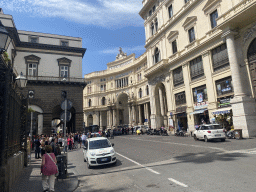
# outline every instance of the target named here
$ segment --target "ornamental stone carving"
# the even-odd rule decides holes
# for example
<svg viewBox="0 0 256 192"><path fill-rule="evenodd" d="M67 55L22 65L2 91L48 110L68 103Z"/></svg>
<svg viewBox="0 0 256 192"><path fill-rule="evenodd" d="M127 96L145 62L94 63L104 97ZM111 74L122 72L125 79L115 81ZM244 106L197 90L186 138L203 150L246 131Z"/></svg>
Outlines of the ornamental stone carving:
<svg viewBox="0 0 256 192"><path fill-rule="evenodd" d="M149 82L150 85L155 85L160 82L164 82L166 77L165 76L164 74L161 75L156 77L150 81Z"/></svg>
<svg viewBox="0 0 256 192"><path fill-rule="evenodd" d="M243 44L245 44L248 39L249 41L250 37L251 39L256 30L256 24L249 29L247 31L244 35L243 40Z"/></svg>

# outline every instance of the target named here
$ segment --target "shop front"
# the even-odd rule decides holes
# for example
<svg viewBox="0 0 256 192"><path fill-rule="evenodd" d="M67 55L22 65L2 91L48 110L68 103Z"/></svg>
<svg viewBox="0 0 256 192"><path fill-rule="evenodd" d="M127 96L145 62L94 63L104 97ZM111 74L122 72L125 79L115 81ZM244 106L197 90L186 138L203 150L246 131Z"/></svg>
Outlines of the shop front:
<svg viewBox="0 0 256 192"><path fill-rule="evenodd" d="M233 90L232 81L231 77L229 77L216 81L216 85L217 95L218 96L217 101L218 108L214 111L211 113L215 116L214 117L211 121L214 123L218 123L219 124L224 128L228 130L229 130L233 128L233 117L232 108L230 102L233 97Z"/></svg>
<svg viewBox="0 0 256 192"><path fill-rule="evenodd" d="M181 107L177 107L176 110L175 116L176 122L176 126L174 127L178 130L180 130L187 131L188 127L187 122L187 114L186 112L187 106L179 106Z"/></svg>
<svg viewBox="0 0 256 192"><path fill-rule="evenodd" d="M207 110L208 104L207 98L208 100L206 85L202 85L204 86L197 87L192 90L193 91L194 107L194 112L190 113L190 115L194 115L194 123L196 129L197 127L198 129L199 125L207 123L207 124L210 123L209 119L208 108Z"/></svg>

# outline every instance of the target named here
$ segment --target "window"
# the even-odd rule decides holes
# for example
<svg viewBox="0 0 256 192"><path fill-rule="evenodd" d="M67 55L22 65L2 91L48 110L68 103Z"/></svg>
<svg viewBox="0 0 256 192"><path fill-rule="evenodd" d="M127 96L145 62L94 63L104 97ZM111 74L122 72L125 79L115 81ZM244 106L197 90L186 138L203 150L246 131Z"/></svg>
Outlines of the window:
<svg viewBox="0 0 256 192"><path fill-rule="evenodd" d="M91 104L91 99L89 99L88 103L88 107L92 107L91 106L92 102Z"/></svg>
<svg viewBox="0 0 256 192"><path fill-rule="evenodd" d="M139 98L142 98L142 89L140 87L139 92Z"/></svg>
<svg viewBox="0 0 256 192"><path fill-rule="evenodd" d="M90 85L87 89L87 93L90 94L91 93L91 89Z"/></svg>
<svg viewBox="0 0 256 192"><path fill-rule="evenodd" d="M180 93L175 94L175 100L176 106L184 104L186 104L186 98L185 91Z"/></svg>
<svg viewBox="0 0 256 192"><path fill-rule="evenodd" d="M147 84L146 89L146 94L149 95L149 86Z"/></svg>
<svg viewBox="0 0 256 192"><path fill-rule="evenodd" d="M212 50L212 55L213 67L214 71L216 71L222 69L224 67L229 66L229 62L227 50L226 44L222 44L222 45Z"/></svg>
<svg viewBox="0 0 256 192"><path fill-rule="evenodd" d="M211 27L213 28L217 26L216 18L217 20L218 16L218 13L216 9L214 12L210 14Z"/></svg>
<svg viewBox="0 0 256 192"><path fill-rule="evenodd" d="M30 37L30 42L33 43L38 43L39 41L38 42L39 38L37 37Z"/></svg>
<svg viewBox="0 0 256 192"><path fill-rule="evenodd" d="M158 48L156 48L154 54L154 63L158 63L160 60L160 52Z"/></svg>
<svg viewBox="0 0 256 192"><path fill-rule="evenodd" d="M202 62L202 57L200 57L202 56L198 57L195 59L191 61L190 62L190 70L191 78L192 80L202 76L204 75L203 63Z"/></svg>
<svg viewBox="0 0 256 192"><path fill-rule="evenodd" d="M101 87L101 91L106 91L106 84L102 84Z"/></svg>
<svg viewBox="0 0 256 192"><path fill-rule="evenodd" d="M61 41L61 46L68 46L68 41Z"/></svg>
<svg viewBox="0 0 256 192"><path fill-rule="evenodd" d="M230 77L216 81L216 86L217 96L221 96L227 94L233 93L233 88L232 81L231 77Z"/></svg>
<svg viewBox="0 0 256 192"><path fill-rule="evenodd" d="M151 26L151 35L154 35L154 23L152 21Z"/></svg>
<svg viewBox="0 0 256 192"><path fill-rule="evenodd" d="M175 39L172 43L172 49L174 55L177 51L177 41Z"/></svg>
<svg viewBox="0 0 256 192"><path fill-rule="evenodd" d="M152 9L153 11L154 13L156 8L154 5Z"/></svg>
<svg viewBox="0 0 256 192"><path fill-rule="evenodd" d="M185 4L190 1L191 0L185 0Z"/></svg>
<svg viewBox="0 0 256 192"><path fill-rule="evenodd" d="M33 63L29 63L31 64L28 64L28 75L31 76L37 76L37 70L38 72L37 68L37 64Z"/></svg>
<svg viewBox="0 0 256 192"><path fill-rule="evenodd" d="M159 30L158 29L158 21L156 17L155 22L155 31Z"/></svg>
<svg viewBox="0 0 256 192"><path fill-rule="evenodd" d="M200 103L208 100L206 85L201 86L196 88L193 88L193 97L194 103Z"/></svg>
<svg viewBox="0 0 256 192"><path fill-rule="evenodd" d="M173 17L173 9L171 4L168 8L169 18Z"/></svg>
<svg viewBox="0 0 256 192"><path fill-rule="evenodd" d="M141 74L140 72L137 76L138 81L142 80L141 79Z"/></svg>
<svg viewBox="0 0 256 192"><path fill-rule="evenodd" d="M105 100L106 100L104 96L102 99L102 105L105 105Z"/></svg>
<svg viewBox="0 0 256 192"><path fill-rule="evenodd" d="M60 65L60 77L68 77L68 75L69 67L67 66L62 65L61 67Z"/></svg>
<svg viewBox="0 0 256 192"><path fill-rule="evenodd" d="M189 38L190 43L194 41L195 40L195 36L194 27L192 27L192 28L188 30Z"/></svg>
<svg viewBox="0 0 256 192"><path fill-rule="evenodd" d="M152 14L152 10L149 11L149 16L153 15Z"/></svg>
<svg viewBox="0 0 256 192"><path fill-rule="evenodd" d="M173 71L173 76L174 86L177 86L184 83L183 76L182 67L180 67L174 70Z"/></svg>

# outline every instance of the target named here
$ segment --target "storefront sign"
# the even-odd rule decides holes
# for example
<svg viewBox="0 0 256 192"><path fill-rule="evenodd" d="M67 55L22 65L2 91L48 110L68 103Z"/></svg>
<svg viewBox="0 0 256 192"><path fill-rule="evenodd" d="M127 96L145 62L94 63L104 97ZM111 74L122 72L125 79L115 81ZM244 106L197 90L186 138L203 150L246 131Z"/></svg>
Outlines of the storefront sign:
<svg viewBox="0 0 256 192"><path fill-rule="evenodd" d="M231 97L226 97L228 98L219 98L218 101L218 108L228 107L231 106L230 101Z"/></svg>
<svg viewBox="0 0 256 192"><path fill-rule="evenodd" d="M203 109L208 107L208 101L204 102L196 103L194 105L194 110L196 110Z"/></svg>
<svg viewBox="0 0 256 192"><path fill-rule="evenodd" d="M228 92L231 91L231 87L227 87L227 88L222 89L222 93Z"/></svg>

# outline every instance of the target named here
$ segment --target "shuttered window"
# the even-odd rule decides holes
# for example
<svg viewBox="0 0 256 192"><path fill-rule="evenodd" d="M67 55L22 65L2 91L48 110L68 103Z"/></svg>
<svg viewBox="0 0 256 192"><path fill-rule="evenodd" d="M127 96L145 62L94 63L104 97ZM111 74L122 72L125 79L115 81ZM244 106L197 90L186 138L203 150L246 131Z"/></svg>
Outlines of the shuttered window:
<svg viewBox="0 0 256 192"><path fill-rule="evenodd" d="M202 57L200 57L202 56L198 57L195 59L191 61L190 62L190 70L191 78L192 80L202 76L204 75L203 63L202 62Z"/></svg>
<svg viewBox="0 0 256 192"><path fill-rule="evenodd" d="M186 104L186 97L185 92L183 92L175 94L175 100L176 106L184 104Z"/></svg>
<svg viewBox="0 0 256 192"><path fill-rule="evenodd" d="M173 76L174 86L177 86L184 83L183 76L182 67L180 67L174 70L173 71Z"/></svg>
<svg viewBox="0 0 256 192"><path fill-rule="evenodd" d="M212 50L212 55L213 67L214 71L216 71L222 69L224 67L229 66L229 62L227 50L226 44L224 44Z"/></svg>

